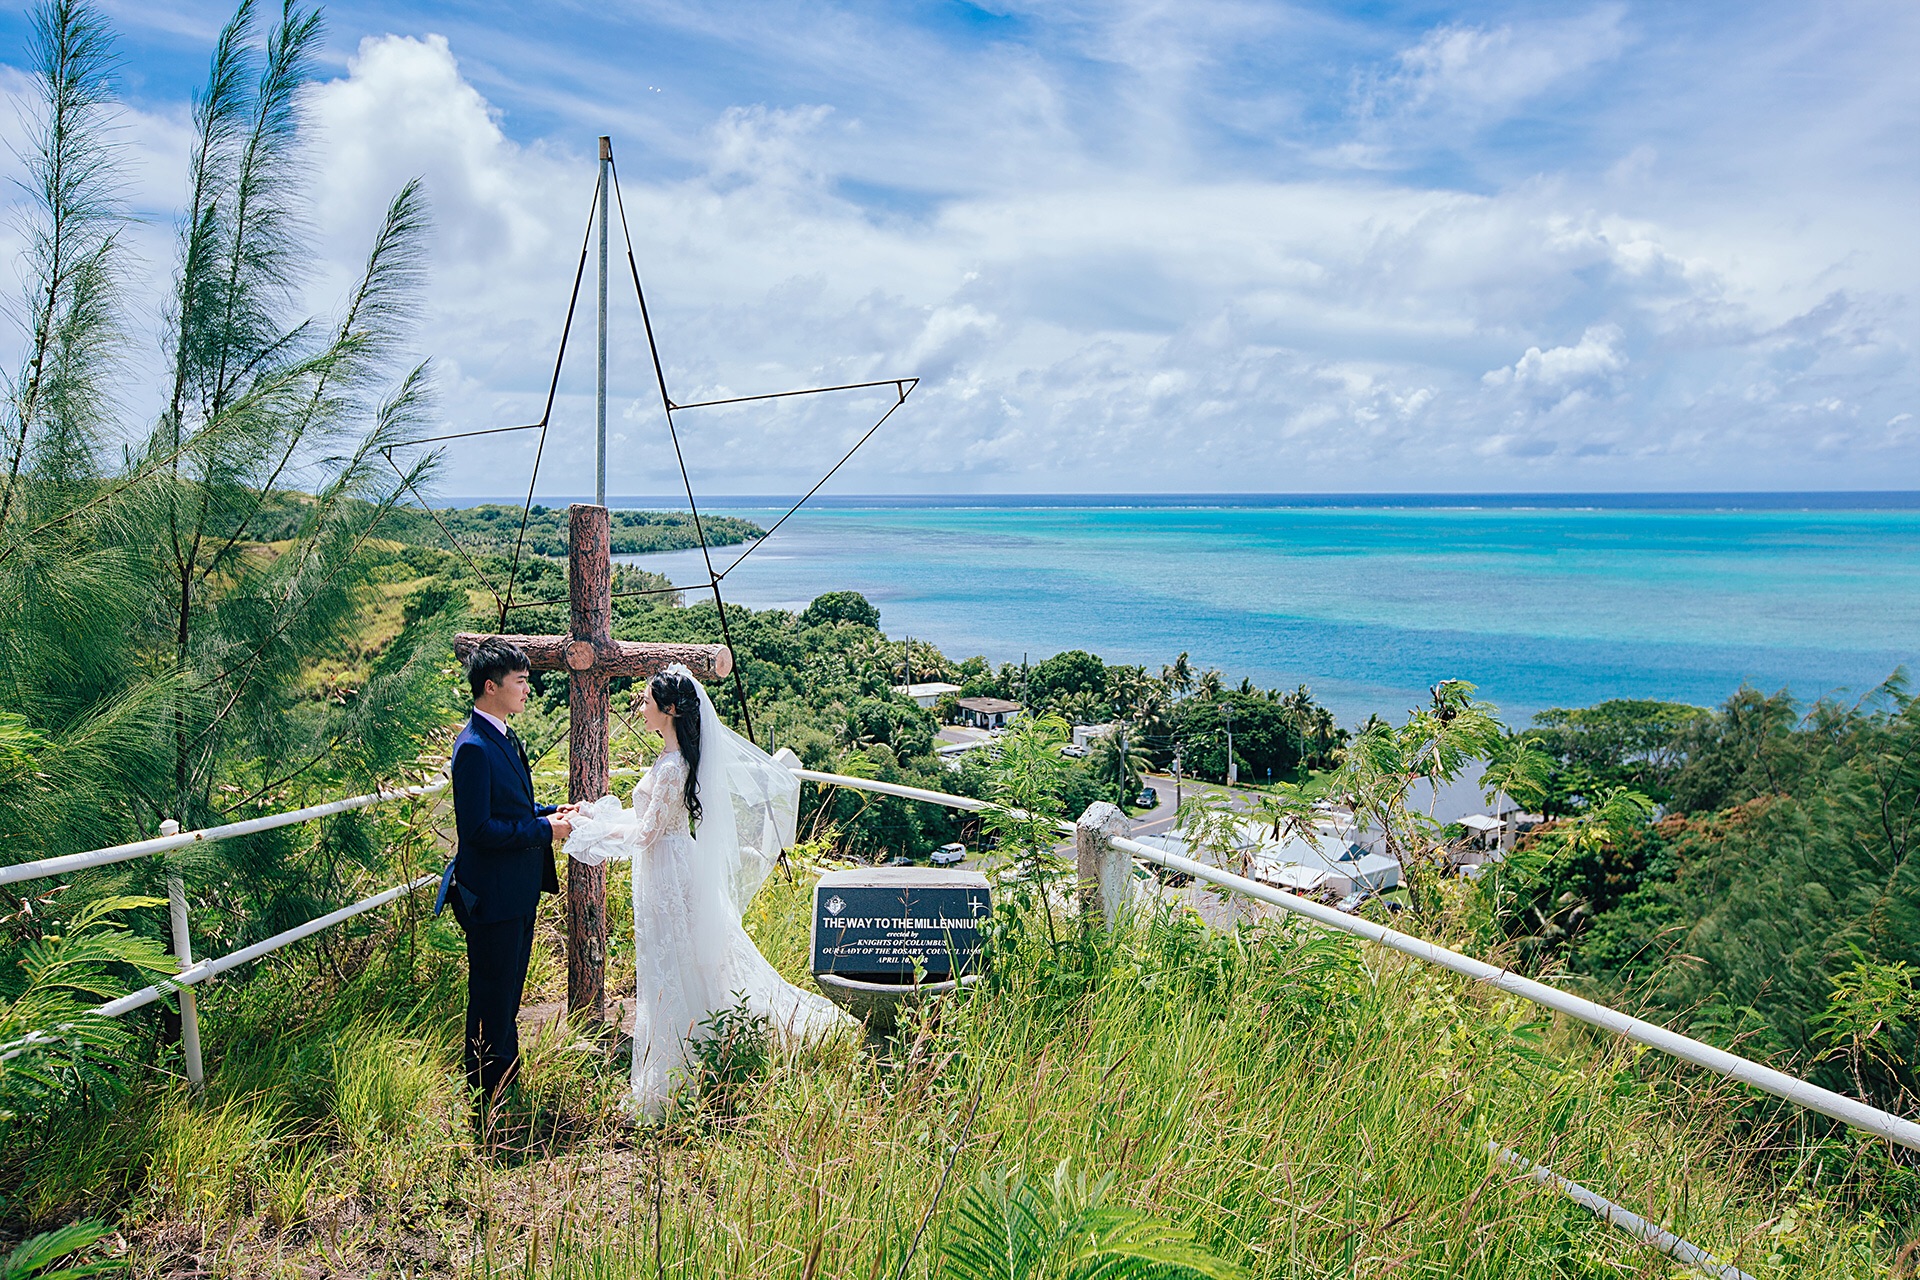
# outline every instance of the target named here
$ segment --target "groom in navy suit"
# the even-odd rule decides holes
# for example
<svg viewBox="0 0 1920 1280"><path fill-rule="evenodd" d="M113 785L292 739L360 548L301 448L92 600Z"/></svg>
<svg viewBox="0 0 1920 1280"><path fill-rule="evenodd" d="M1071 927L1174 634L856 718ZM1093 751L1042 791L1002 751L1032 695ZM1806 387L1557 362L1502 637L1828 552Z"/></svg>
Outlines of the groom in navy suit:
<svg viewBox="0 0 1920 1280"><path fill-rule="evenodd" d="M469 974L464 1065L469 1085L492 1100L513 1079L518 1065L517 1021L533 942L535 915L541 892L559 893L553 848L570 834L573 806L553 807L536 802L528 756L506 721L525 707L529 691L529 661L522 650L492 637L476 647L465 665L475 709L453 744L451 773L458 841L447 895L466 937Z"/></svg>

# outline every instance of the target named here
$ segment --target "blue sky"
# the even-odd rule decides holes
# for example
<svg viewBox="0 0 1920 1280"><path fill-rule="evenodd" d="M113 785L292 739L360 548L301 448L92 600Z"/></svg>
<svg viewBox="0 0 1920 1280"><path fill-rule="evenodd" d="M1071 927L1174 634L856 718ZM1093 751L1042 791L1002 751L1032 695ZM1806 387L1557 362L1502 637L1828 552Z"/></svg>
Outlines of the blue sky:
<svg viewBox="0 0 1920 1280"><path fill-rule="evenodd" d="M1920 7L1905 3L1496 5L1078 4L641 4L330 6L328 61L307 102L315 157L315 310L332 305L391 191L421 173L436 210L432 286L415 345L435 366L439 411L450 428L505 425L537 414L591 188L594 137L611 132L677 399L912 373L924 385L837 484L845 492L1749 489L1920 487L1916 200L1920 193ZM191 96L225 6L113 1L125 53L128 145L148 307L164 286ZM691 460L708 492L783 492L808 482L883 406L852 399L714 414L689 427ZM630 298L615 292L612 491L665 492L672 477ZM590 489L588 347L572 355L541 488L557 495ZM450 453L440 486L447 497L511 490L527 450L511 438ZM5 15L7 61L19 63L24 16Z"/></svg>

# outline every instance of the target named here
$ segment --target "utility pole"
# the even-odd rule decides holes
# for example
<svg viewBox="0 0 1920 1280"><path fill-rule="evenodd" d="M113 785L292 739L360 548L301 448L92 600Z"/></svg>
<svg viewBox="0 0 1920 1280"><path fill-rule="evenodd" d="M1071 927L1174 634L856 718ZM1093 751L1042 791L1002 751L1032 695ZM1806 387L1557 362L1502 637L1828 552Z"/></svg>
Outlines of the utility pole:
<svg viewBox="0 0 1920 1280"><path fill-rule="evenodd" d="M1234 758L1232 728L1233 705L1230 701L1224 704L1225 717L1227 758L1225 773L1227 785L1231 787L1237 783L1237 765Z"/></svg>
<svg viewBox="0 0 1920 1280"><path fill-rule="evenodd" d="M609 136L600 136L599 141L599 210L597 330L596 439L595 505L604 507L606 503L606 418L607 396L608 300L609 229L611 145Z"/></svg>

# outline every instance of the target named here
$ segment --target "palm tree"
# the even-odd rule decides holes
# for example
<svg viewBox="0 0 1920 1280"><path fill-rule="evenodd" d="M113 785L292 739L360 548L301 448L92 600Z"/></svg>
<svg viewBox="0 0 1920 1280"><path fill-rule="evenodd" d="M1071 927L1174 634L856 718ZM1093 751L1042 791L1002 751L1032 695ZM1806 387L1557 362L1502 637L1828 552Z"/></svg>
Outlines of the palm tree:
<svg viewBox="0 0 1920 1280"><path fill-rule="evenodd" d="M1480 780L1487 800L1498 811L1498 795L1505 794L1524 809L1536 811L1544 805L1553 764L1552 758L1523 739L1510 736L1491 753L1489 763Z"/></svg>
<svg viewBox="0 0 1920 1280"><path fill-rule="evenodd" d="M1106 723L1111 717L1111 706L1101 694L1089 690L1067 695L1059 699L1057 706L1058 713L1071 724L1082 725Z"/></svg>
<svg viewBox="0 0 1920 1280"><path fill-rule="evenodd" d="M1198 697L1210 701L1218 701L1223 691L1223 674L1216 668L1208 668L1193 687Z"/></svg>
<svg viewBox="0 0 1920 1280"><path fill-rule="evenodd" d="M1334 755L1339 745L1345 739L1345 731L1338 728L1329 709L1323 706L1316 706L1313 711L1309 728L1314 750L1309 761L1322 767L1330 767L1334 762Z"/></svg>
<svg viewBox="0 0 1920 1280"><path fill-rule="evenodd" d="M1157 683L1140 667L1128 667L1110 668L1107 694L1116 714L1122 718L1131 719L1138 716L1144 703L1156 695Z"/></svg>
<svg viewBox="0 0 1920 1280"><path fill-rule="evenodd" d="M1095 739L1089 753L1089 770L1097 781L1101 782L1118 803L1131 803L1140 793L1144 774L1150 763L1146 753L1136 745L1137 739L1129 736L1126 727L1118 727L1112 732Z"/></svg>
<svg viewBox="0 0 1920 1280"><path fill-rule="evenodd" d="M840 746L849 750L858 751L874 744L875 738L868 726L852 708L843 708L842 717L835 731L836 740Z"/></svg>
<svg viewBox="0 0 1920 1280"><path fill-rule="evenodd" d="M1190 692L1194 685L1194 677L1188 653L1183 650L1172 664L1162 666L1161 673L1161 680L1178 693L1183 694Z"/></svg>

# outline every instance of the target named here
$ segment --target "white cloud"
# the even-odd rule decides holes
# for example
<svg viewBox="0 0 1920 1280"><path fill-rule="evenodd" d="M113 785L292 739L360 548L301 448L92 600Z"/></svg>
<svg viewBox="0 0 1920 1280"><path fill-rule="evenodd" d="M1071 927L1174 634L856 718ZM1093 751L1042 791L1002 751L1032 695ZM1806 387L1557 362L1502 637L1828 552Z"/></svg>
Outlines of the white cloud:
<svg viewBox="0 0 1920 1280"><path fill-rule="evenodd" d="M969 59L850 18L789 52L816 80L695 109L670 94L630 99L602 50L583 51L577 73L529 88L463 62L462 40L422 32L366 38L308 98L318 136L316 309L345 286L393 190L423 174L435 216L431 282L418 347L434 357L449 430L531 421L542 407L593 185L592 128L565 123L584 146L544 141L514 110L580 111L596 94L619 122L626 202L674 395L683 400L827 382L918 374L923 387L840 481L846 490L1131 488L1151 457L1154 484L1188 489L1407 488L1483 483L1492 457L1506 482L1534 487L1805 484L1808 454L1836 478L1865 457L1889 483L1920 483L1920 463L1906 461L1916 402L1913 254L1892 230L1868 236L1823 207L1805 217L1752 197L1736 216L1674 198L1675 140L1626 137L1587 173L1536 168L1508 181L1387 180L1314 164L1303 142L1260 140L1305 160L1259 166L1202 146L1195 102L1216 102L1234 40L1266 34L1280 19L1211 5L1185 25L1151 5L1077 15L1066 57L1036 38ZM1455 21L1401 40L1338 133L1340 145L1398 171L1520 117L1559 127L1566 95L1641 55L1645 34L1616 7L1489 28ZM709 492L791 490L810 482L886 405L884 394L686 416L689 458ZM673 486L650 371L616 238L613 349L614 492L665 492ZM544 493L587 488L591 329L589 279L546 451ZM456 447L444 475L448 494L507 493L523 483L533 441L510 436ZM131 114L155 209L184 165L184 108ZM1084 53L1120 85L1109 102L1064 68ZM168 224L150 226L152 277L164 285ZM732 48L771 60L781 42L747 31Z"/></svg>
<svg viewBox="0 0 1920 1280"><path fill-rule="evenodd" d="M1761 323L1744 301L1738 265L1673 248L1660 224L1603 210L1550 182L1492 195L1337 181L1147 181L1094 170L1034 188L1000 187L947 199L922 219L880 219L839 192L837 155L868 122L808 104L723 110L698 141L699 172L672 182L625 178L625 195L673 389L680 400L910 373L926 379L917 395L843 478L848 490L957 485L982 489L1137 484L1132 458L1157 457L1163 483L1201 488L1386 487L1472 474L1489 447L1522 468L1669 454L1680 471L1712 456L1721 382L1735 368L1783 386L1782 403L1813 403L1810 374L1887 342L1857 300ZM317 88L312 101L326 140L325 224L348 262L394 186L422 171L439 220L432 305L422 344L440 360L449 426L500 426L538 415L584 221L592 158L507 137L496 110L461 75L450 44L435 37L365 40L345 76ZM886 406L881 398L793 403L687 419L689 459L710 491L792 489L809 481ZM642 344L616 276L613 378L623 414L612 489L658 493L672 487ZM1504 102L1549 74L1506 38L1463 50L1435 43L1426 75ZM544 465L553 493L585 488L588 370L582 314ZM499 492L531 462L531 439L463 448L446 469L449 492ZM1638 404L1639 426L1614 420L1645 366L1685 400L1692 435L1664 425L1680 405ZM1550 315L1587 314L1577 340L1525 341ZM1697 369L1647 354L1675 344L1703 349ZM1468 72L1506 49L1506 70ZM1489 355L1523 352L1483 376Z"/></svg>
<svg viewBox="0 0 1920 1280"><path fill-rule="evenodd" d="M1615 375L1627 366L1627 357L1618 349L1624 335L1618 326L1610 324L1590 327L1575 345L1549 348L1531 347L1512 365L1490 371L1483 376L1483 383L1492 387L1512 385L1536 387L1554 392Z"/></svg>
<svg viewBox="0 0 1920 1280"><path fill-rule="evenodd" d="M1562 83L1565 79L1618 55L1627 43L1621 6L1610 5L1581 16L1519 30L1510 24L1492 28L1449 24L1434 28L1420 42L1398 54L1396 70L1381 87L1380 98L1400 110L1457 112L1480 118L1501 114Z"/></svg>
<svg viewBox="0 0 1920 1280"><path fill-rule="evenodd" d="M1512 117L1554 93L1567 91L1594 69L1619 57L1630 43L1621 5L1607 5L1576 16L1517 25L1482 26L1449 22L1433 28L1383 66L1360 75L1356 88L1362 127L1360 135L1341 144L1337 158L1356 167L1404 166L1425 161L1433 150L1465 147L1475 133Z"/></svg>

